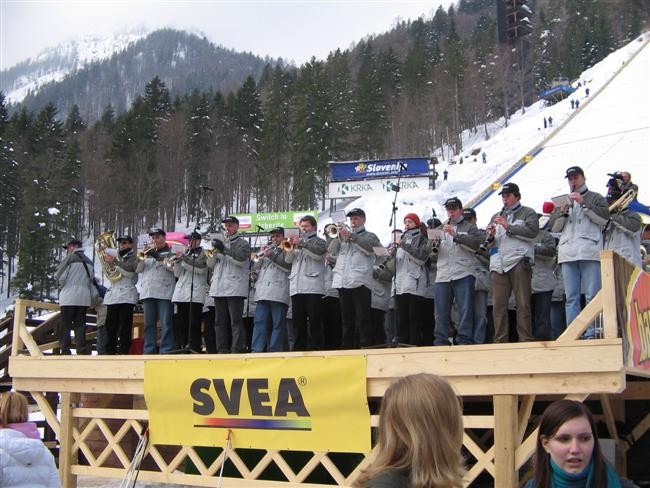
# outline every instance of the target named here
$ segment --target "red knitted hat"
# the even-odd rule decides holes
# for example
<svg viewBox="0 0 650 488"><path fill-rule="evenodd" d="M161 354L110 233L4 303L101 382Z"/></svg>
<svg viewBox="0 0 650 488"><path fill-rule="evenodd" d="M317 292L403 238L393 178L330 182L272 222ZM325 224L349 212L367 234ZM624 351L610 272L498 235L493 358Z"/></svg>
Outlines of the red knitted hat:
<svg viewBox="0 0 650 488"><path fill-rule="evenodd" d="M408 213L410 214L405 215L404 220L406 219L410 219L412 221L418 226L420 225L420 220L417 214L413 213Z"/></svg>

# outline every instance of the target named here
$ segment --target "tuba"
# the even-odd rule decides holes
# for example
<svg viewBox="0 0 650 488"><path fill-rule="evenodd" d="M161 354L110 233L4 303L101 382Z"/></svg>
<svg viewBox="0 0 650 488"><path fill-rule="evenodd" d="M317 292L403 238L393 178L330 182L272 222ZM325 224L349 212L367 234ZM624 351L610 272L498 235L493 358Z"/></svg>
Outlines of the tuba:
<svg viewBox="0 0 650 488"><path fill-rule="evenodd" d="M115 282L121 279L122 275L119 269L114 262L110 263L105 260L106 255L105 250L108 248L116 249L116 242L112 231L106 231L99 235L95 243L95 249L103 272L109 281Z"/></svg>

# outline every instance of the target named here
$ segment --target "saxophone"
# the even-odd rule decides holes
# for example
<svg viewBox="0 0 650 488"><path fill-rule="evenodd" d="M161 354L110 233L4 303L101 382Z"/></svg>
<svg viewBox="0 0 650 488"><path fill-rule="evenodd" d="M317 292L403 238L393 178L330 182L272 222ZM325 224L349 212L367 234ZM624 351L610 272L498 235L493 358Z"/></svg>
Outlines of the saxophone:
<svg viewBox="0 0 650 488"><path fill-rule="evenodd" d="M105 254L105 249L110 248L116 249L116 243L112 231L106 231L99 235L95 243L95 249L103 272L109 281L115 282L121 279L122 275L119 269L114 262L110 263L105 260L106 252Z"/></svg>

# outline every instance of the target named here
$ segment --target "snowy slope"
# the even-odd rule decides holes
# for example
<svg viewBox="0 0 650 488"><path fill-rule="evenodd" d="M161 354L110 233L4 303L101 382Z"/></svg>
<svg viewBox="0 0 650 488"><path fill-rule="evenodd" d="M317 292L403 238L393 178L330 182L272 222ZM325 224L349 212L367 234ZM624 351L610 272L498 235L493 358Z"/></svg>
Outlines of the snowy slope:
<svg viewBox="0 0 650 488"><path fill-rule="evenodd" d="M450 172L448 181L437 180L437 190L422 192L400 192L397 200L399 228L406 213L414 212L424 219L431 217L432 207L443 221L447 216L441 204L450 196L457 196L465 203L483 191L536 146L544 142L542 151L509 180L518 184L522 193L522 203L540 212L543 202L568 191L564 176L566 167L577 164L584 168L589 188L604 194L608 173L615 171L631 171L634 181L640 186L639 200L650 204L650 94L648 90L650 67L650 33L646 33L585 72L573 83L582 85L571 98L580 100L580 110L571 110L570 98L549 107L539 102L512 117L508 127L494 134L505 121L496 122L491 129L492 137L485 142L482 134L468 134L464 141L464 165L443 163L436 168L441 176L445 168ZM385 244L391 239L389 223L394 193L363 197L349 204L346 208L363 207L367 214L367 228L376 233ZM485 226L491 215L502 208L501 198L495 193L476 207L479 226ZM487 164L482 164L480 156L470 156L471 149L479 148L487 154ZM553 128L543 129L543 118L553 117ZM585 87L589 87L590 95L586 98ZM331 219L324 215L323 224ZM553 133L565 121L565 126Z"/></svg>
<svg viewBox="0 0 650 488"><path fill-rule="evenodd" d="M0 73L2 81L0 88L4 91L8 102L15 103L22 101L30 91L36 91L40 87L50 82L62 80L66 75L82 68L89 63L109 58L115 53L122 50L132 43L146 36L147 32L139 30L138 31L126 32L109 37L101 37L90 35L74 39L43 51L38 55Z"/></svg>

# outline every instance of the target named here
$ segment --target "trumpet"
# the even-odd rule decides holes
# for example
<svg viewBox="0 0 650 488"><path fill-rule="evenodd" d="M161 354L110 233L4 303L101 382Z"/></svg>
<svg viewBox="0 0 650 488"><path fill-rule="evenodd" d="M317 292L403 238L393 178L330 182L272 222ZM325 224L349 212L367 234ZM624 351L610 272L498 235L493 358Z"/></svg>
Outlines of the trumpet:
<svg viewBox="0 0 650 488"><path fill-rule="evenodd" d="M181 260L183 256L173 255L163 259L163 265L164 265L169 268L172 268L175 264Z"/></svg>
<svg viewBox="0 0 650 488"><path fill-rule="evenodd" d="M278 248L279 247L275 244L270 244L262 250L261 250L257 252L252 252L251 254L251 258L250 258L253 263L256 263L262 259L267 251L275 252ZM283 243L286 241L282 241Z"/></svg>
<svg viewBox="0 0 650 488"><path fill-rule="evenodd" d="M290 251L294 249L294 244L292 243L290 239L286 239L282 241L281 242L278 247L283 251L286 252Z"/></svg>
<svg viewBox="0 0 650 488"><path fill-rule="evenodd" d="M636 197L636 192L630 188L624 193L613 203L609 206L609 210L610 214L620 212L626 209L629 205Z"/></svg>
<svg viewBox="0 0 650 488"><path fill-rule="evenodd" d="M340 237L340 231L345 230L351 233L351 229L345 222L340 222L335 224L328 224L325 228L325 234L329 237L333 239Z"/></svg>
<svg viewBox="0 0 650 488"><path fill-rule="evenodd" d="M156 250L155 246L145 246L143 249L137 252L137 256L139 260L143 260L147 257L151 257L150 255Z"/></svg>
<svg viewBox="0 0 650 488"><path fill-rule="evenodd" d="M214 248L210 249L205 249L204 252L205 256L209 258L211 258L216 255L220 253L220 252L217 248Z"/></svg>

